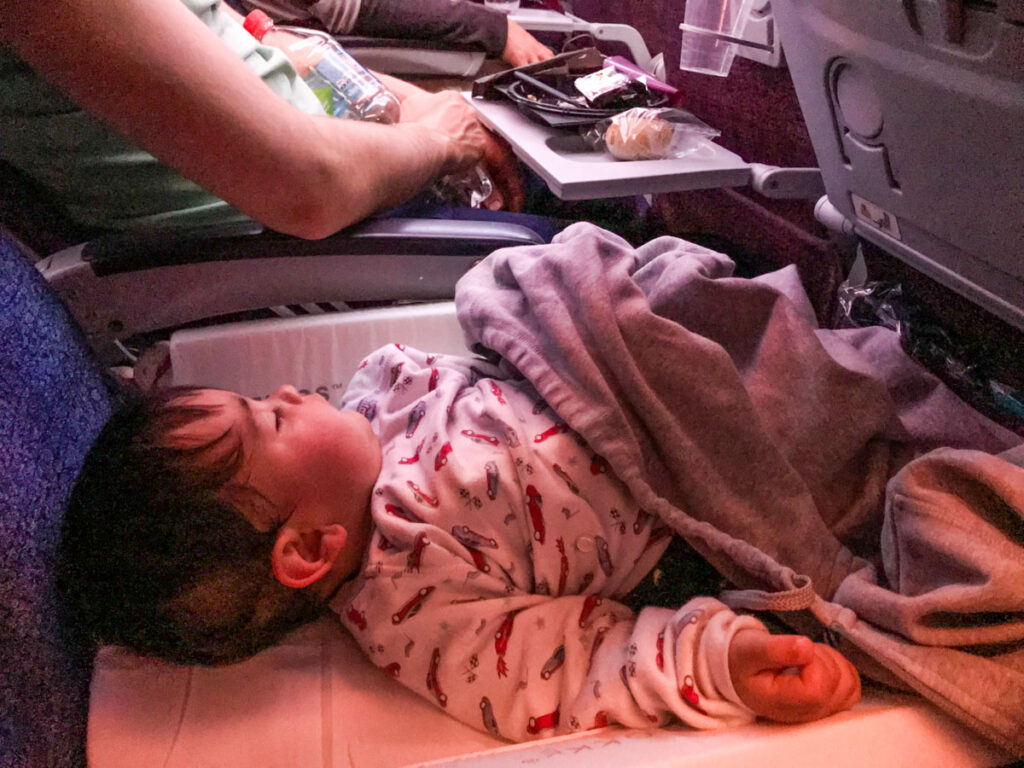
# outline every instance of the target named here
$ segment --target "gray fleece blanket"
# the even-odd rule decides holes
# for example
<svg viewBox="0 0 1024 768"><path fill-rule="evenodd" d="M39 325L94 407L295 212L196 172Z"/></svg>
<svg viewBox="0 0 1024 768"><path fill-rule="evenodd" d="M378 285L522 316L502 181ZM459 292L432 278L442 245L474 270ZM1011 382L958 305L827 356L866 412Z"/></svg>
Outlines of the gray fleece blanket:
<svg viewBox="0 0 1024 768"><path fill-rule="evenodd" d="M896 335L884 329L821 330L792 267L752 280L733 278L733 264L723 255L675 238L662 237L635 249L622 239L589 224L575 224L548 244L499 250L463 277L455 291L458 314L469 345L497 353L509 374L527 377L555 410L607 460L643 506L661 515L737 587L723 598L736 607L777 612L793 627L836 643L869 677L916 691L1016 756L1024 753L1024 469L1012 460L1020 438L981 417L902 353Z"/></svg>

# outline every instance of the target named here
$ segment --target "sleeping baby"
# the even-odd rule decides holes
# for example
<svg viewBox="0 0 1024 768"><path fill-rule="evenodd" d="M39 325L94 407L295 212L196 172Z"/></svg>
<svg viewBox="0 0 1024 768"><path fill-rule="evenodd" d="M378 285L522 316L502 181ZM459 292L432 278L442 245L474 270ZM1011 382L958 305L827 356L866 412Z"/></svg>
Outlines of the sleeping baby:
<svg viewBox="0 0 1024 768"><path fill-rule="evenodd" d="M703 730L742 724L760 717L783 722L811 721L851 707L861 694L857 671L838 651L800 636L770 634L756 617L736 614L712 596L696 596L672 561L696 556L658 517L639 507L602 459L521 379L508 377L480 358L431 355L394 344L368 356L350 383L339 411L321 397L283 386L266 399L254 400L221 390L170 390L149 398L133 398L110 420L87 459L66 516L59 584L76 617L97 639L184 663L219 664L246 658L327 609L335 612L373 663L456 718L504 739L523 740L612 724L646 729L679 721ZM671 607L637 606L640 586L654 579L662 595L678 596Z"/></svg>

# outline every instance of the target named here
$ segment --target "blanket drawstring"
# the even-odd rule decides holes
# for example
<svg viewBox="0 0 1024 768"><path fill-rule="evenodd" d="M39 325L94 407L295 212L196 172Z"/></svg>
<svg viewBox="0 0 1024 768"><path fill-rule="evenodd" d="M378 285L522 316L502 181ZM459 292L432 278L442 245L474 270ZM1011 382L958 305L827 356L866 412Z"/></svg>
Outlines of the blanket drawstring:
<svg viewBox="0 0 1024 768"><path fill-rule="evenodd" d="M774 592L759 590L727 590L722 592L719 599L730 608L757 611L788 612L809 609L817 597L810 578L804 575L794 574L791 582L796 585L792 589Z"/></svg>

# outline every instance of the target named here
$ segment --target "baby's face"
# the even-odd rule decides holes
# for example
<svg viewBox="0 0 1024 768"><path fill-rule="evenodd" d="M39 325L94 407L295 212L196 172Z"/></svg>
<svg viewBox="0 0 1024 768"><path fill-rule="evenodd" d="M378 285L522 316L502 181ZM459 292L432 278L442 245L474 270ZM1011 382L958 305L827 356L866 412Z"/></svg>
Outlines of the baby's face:
<svg viewBox="0 0 1024 768"><path fill-rule="evenodd" d="M354 411L338 411L319 395L301 395L294 387L284 386L264 400L255 400L222 390L201 390L188 398L188 403L210 407L208 414L173 433L170 437L174 442L202 444L228 431L242 445L244 460L233 482L256 491L268 501L273 512L272 519L249 519L257 529L266 530L289 519L293 525L316 527L335 523L350 526L355 516L366 515L373 486L382 467L379 441L365 418Z"/></svg>

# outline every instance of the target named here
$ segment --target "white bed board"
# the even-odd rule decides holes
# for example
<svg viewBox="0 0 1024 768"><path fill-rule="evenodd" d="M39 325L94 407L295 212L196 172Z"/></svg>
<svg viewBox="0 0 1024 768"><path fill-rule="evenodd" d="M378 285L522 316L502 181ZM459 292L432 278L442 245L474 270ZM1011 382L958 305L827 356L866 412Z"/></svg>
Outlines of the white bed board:
<svg viewBox="0 0 1024 768"><path fill-rule="evenodd" d="M456 319L453 301L247 322L175 332L172 336L170 346L172 377L174 385L203 386L227 389L253 397L264 397L284 383L310 392L321 391L336 406L349 379L362 359L376 349L390 343L402 343L424 351L449 354L468 354Z"/></svg>
<svg viewBox="0 0 1024 768"><path fill-rule="evenodd" d="M182 667L137 657L109 647L100 651L92 686L87 754L91 768L395 768L406 766L489 768L586 766L593 768L748 768L752 766L788 766L792 768L977 768L1002 764L1007 758L920 700L870 690L854 710L803 726L756 725L716 732L697 732L680 727L651 731L631 731L615 728L513 746L461 724L375 668L334 618L329 616L292 634L286 641L240 664L217 668Z"/></svg>

